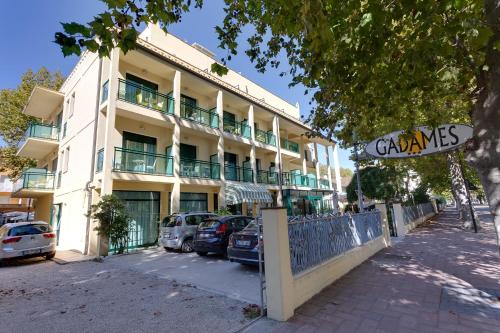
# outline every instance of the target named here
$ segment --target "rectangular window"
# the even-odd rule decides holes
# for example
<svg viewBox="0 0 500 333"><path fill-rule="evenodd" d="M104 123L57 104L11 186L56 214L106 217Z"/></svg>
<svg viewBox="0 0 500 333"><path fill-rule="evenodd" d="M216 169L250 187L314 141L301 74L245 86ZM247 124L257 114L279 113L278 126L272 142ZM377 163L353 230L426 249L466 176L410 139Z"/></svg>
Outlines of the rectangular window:
<svg viewBox="0 0 500 333"><path fill-rule="evenodd" d="M65 138L67 134L67 122L64 122L63 126L62 137L63 138Z"/></svg>
<svg viewBox="0 0 500 333"><path fill-rule="evenodd" d="M187 212L204 211L208 211L208 193L200 193L180 192L180 212Z"/></svg>
<svg viewBox="0 0 500 333"><path fill-rule="evenodd" d="M101 103L105 102L108 98L109 90L109 81L107 81L103 84L102 88L101 101Z"/></svg>
<svg viewBox="0 0 500 333"><path fill-rule="evenodd" d="M58 159L57 157L53 159L52 162L51 170L52 172L56 172L58 164Z"/></svg>
<svg viewBox="0 0 500 333"><path fill-rule="evenodd" d="M196 146L185 144L180 143L180 157L181 159L192 160L196 160L197 156Z"/></svg>
<svg viewBox="0 0 500 333"><path fill-rule="evenodd" d="M69 117L73 117L72 116L74 112L75 102L75 92L73 92L71 96L69 108Z"/></svg>
<svg viewBox="0 0 500 333"><path fill-rule="evenodd" d="M63 167L63 172L67 172L68 170L70 154L70 147L67 147L65 150L64 158L65 156Z"/></svg>

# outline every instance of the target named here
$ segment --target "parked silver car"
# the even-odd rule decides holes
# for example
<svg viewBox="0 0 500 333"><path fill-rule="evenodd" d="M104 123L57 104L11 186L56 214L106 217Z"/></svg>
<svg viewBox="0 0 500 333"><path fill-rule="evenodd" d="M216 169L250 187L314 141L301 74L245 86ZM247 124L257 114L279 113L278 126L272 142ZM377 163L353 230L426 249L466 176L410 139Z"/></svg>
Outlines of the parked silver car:
<svg viewBox="0 0 500 333"><path fill-rule="evenodd" d="M188 212L184 213L174 214L163 219L160 229L159 242L166 250L175 249L179 249L183 252L193 252L193 239L199 224L207 218L217 216L216 214L204 212Z"/></svg>
<svg viewBox="0 0 500 333"><path fill-rule="evenodd" d="M47 223L42 221L32 221L30 222L26 222L8 223L0 227L0 260L4 259L21 257L36 256L44 256L48 259L54 258L56 251L56 235L53 231L51 226Z"/></svg>

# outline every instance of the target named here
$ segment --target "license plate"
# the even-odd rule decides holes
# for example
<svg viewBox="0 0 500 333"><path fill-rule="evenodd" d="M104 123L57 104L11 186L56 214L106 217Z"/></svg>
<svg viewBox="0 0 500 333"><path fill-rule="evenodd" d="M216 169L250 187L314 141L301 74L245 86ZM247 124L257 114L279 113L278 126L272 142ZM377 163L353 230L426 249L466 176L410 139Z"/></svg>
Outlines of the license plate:
<svg viewBox="0 0 500 333"><path fill-rule="evenodd" d="M248 246L250 245L250 241L248 240L236 240L236 245L241 246Z"/></svg>
<svg viewBox="0 0 500 333"><path fill-rule="evenodd" d="M199 238L210 238L211 236L211 234L207 233L201 233L200 235L199 233Z"/></svg>
<svg viewBox="0 0 500 333"><path fill-rule="evenodd" d="M169 238L170 237L170 233L164 233L163 236L165 238Z"/></svg>
<svg viewBox="0 0 500 333"><path fill-rule="evenodd" d="M21 253L24 255L36 254L41 253L41 249L33 249L29 250L26 250Z"/></svg>

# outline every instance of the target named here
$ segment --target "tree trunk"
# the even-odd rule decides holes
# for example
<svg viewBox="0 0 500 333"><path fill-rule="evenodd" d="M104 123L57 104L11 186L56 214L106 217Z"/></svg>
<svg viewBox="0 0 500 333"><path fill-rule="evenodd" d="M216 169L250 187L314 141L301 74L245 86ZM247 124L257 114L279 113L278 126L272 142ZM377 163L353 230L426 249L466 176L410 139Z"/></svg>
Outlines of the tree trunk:
<svg viewBox="0 0 500 333"><path fill-rule="evenodd" d="M498 23L500 19L500 0L485 0L485 15L487 24L493 32L486 49L485 66L480 65L480 72L477 79L478 94L472 114L474 129L473 139L468 148L468 160L477 171L484 189L494 221L498 246L500 231L500 52L494 48L500 42L500 27Z"/></svg>
<svg viewBox="0 0 500 333"><path fill-rule="evenodd" d="M459 162L456 156L451 153L447 153L447 159L450 172L450 176L452 183L452 189L457 204L457 208L459 212L459 217L462 222L462 227L467 230L472 230L474 227L471 212L471 207L469 203L469 200L465 183ZM479 226L479 221L476 217L476 222L478 228ZM477 216L472 208L472 212L475 217Z"/></svg>

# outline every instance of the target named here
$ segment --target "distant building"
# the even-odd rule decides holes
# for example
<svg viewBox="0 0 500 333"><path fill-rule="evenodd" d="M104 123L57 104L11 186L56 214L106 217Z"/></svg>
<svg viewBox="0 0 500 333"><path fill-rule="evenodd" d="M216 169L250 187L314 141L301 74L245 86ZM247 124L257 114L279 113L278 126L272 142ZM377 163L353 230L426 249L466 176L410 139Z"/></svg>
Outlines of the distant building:
<svg viewBox="0 0 500 333"><path fill-rule="evenodd" d="M25 212L32 208L30 204L31 199L25 198L12 198L13 187L13 183L5 173L0 173L0 213L10 212L14 211L18 211Z"/></svg>

